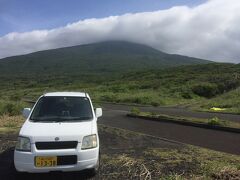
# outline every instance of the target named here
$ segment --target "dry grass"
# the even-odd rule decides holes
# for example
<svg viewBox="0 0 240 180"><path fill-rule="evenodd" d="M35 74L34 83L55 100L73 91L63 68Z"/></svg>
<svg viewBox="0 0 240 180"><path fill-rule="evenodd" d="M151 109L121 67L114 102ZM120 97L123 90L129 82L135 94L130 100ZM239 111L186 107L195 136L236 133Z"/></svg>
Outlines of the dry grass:
<svg viewBox="0 0 240 180"><path fill-rule="evenodd" d="M102 139L101 164L101 179L133 179L148 180L152 179L167 180L204 180L219 179L226 180L237 179L240 169L240 157L236 155L233 155L188 145L171 146L163 143L162 141L159 145L159 139L154 139L150 137L137 133L130 132L125 130L121 130L116 128L112 128L101 125L99 128L100 134L100 138Z"/></svg>
<svg viewBox="0 0 240 180"><path fill-rule="evenodd" d="M114 157L110 157L106 155L103 155L102 158L103 163L101 168L103 169L101 175L103 178L104 179L123 179L121 178L130 179L149 180L153 179L152 178L152 176L151 172L147 166L142 159L137 159L125 154L124 154ZM113 172L111 168L118 169L117 171Z"/></svg>
<svg viewBox="0 0 240 180"><path fill-rule="evenodd" d="M213 178L217 180L240 180L240 170L236 168L228 167L224 167L221 171L213 175Z"/></svg>
<svg viewBox="0 0 240 180"><path fill-rule="evenodd" d="M11 116L7 115L3 115L1 116L0 117L0 127L9 128L16 128L21 127L22 123L23 125L24 119L23 117L19 115L20 116Z"/></svg>
<svg viewBox="0 0 240 180"><path fill-rule="evenodd" d="M207 171L202 172L202 168L200 166L191 173L185 171L184 167L182 166L181 172L174 172L174 170L176 163L173 159L171 162L171 154L167 157L165 153L165 155L168 159L168 163L157 160L153 158L152 160L147 160L149 156L139 157L134 157L130 155L126 154L117 155L111 156L104 154L101 159L102 163L100 172L100 177L107 180L109 179L113 180L114 179L127 179L150 180L155 180L153 179L165 180L210 180L214 179L219 180L240 180L240 171L238 168L230 166L224 166L214 172L211 169L210 172L205 172ZM164 166L166 165L170 167L169 172L164 172ZM206 163L206 160L202 160L200 164L202 163ZM182 165L186 162L182 161L179 165L182 164ZM211 158L210 156L207 158Z"/></svg>

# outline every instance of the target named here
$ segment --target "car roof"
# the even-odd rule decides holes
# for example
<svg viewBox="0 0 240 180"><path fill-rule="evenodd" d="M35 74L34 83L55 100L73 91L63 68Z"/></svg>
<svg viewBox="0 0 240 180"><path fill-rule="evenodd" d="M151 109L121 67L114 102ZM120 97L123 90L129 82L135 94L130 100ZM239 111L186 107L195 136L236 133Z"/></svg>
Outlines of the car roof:
<svg viewBox="0 0 240 180"><path fill-rule="evenodd" d="M65 96L80 97L88 97L88 94L84 92L49 92L51 93L47 93L42 96Z"/></svg>

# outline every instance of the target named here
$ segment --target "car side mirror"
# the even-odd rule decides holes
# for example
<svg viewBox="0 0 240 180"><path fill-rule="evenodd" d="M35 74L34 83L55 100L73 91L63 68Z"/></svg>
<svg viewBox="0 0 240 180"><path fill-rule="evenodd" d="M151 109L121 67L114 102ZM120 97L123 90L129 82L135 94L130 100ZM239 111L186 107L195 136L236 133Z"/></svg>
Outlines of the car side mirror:
<svg viewBox="0 0 240 180"><path fill-rule="evenodd" d="M22 112L22 113L24 117L24 118L28 118L29 115L31 111L31 108L24 108Z"/></svg>
<svg viewBox="0 0 240 180"><path fill-rule="evenodd" d="M95 111L95 116L98 118L102 116L102 108L96 108Z"/></svg>

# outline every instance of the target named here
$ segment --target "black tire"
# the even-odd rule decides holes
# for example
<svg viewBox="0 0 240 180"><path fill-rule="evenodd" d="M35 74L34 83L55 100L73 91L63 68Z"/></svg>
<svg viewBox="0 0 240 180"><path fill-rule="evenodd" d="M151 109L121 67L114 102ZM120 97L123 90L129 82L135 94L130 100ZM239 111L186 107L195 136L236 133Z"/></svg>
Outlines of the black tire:
<svg viewBox="0 0 240 180"><path fill-rule="evenodd" d="M99 175L100 165L100 152L99 155L97 163L95 167L91 169L90 170L90 175L92 176L96 176L97 175L98 176Z"/></svg>
<svg viewBox="0 0 240 180"><path fill-rule="evenodd" d="M28 173L24 172L20 172L16 170L18 169L15 168L14 162L11 163L11 169L10 167L11 171L11 177L14 179L22 179L27 177Z"/></svg>

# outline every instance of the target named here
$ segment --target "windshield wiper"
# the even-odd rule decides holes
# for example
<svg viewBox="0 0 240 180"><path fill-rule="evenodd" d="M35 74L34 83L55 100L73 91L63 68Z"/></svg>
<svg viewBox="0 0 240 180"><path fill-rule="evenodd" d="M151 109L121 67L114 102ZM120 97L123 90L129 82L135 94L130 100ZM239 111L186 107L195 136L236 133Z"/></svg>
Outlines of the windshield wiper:
<svg viewBox="0 0 240 180"><path fill-rule="evenodd" d="M57 121L55 122L60 121L58 120L62 117L55 116L53 117L44 117L31 119L32 121L37 122L54 122Z"/></svg>
<svg viewBox="0 0 240 180"><path fill-rule="evenodd" d="M85 120L89 120L93 117L74 117L62 116L60 117L45 118L37 119L31 119L32 121L37 122L58 122L73 121L80 121Z"/></svg>
<svg viewBox="0 0 240 180"><path fill-rule="evenodd" d="M92 118L90 117L61 117L58 121L58 122L61 121L79 121L88 120Z"/></svg>
<svg viewBox="0 0 240 180"><path fill-rule="evenodd" d="M31 121L36 122L46 122L46 120L36 119L30 119Z"/></svg>

